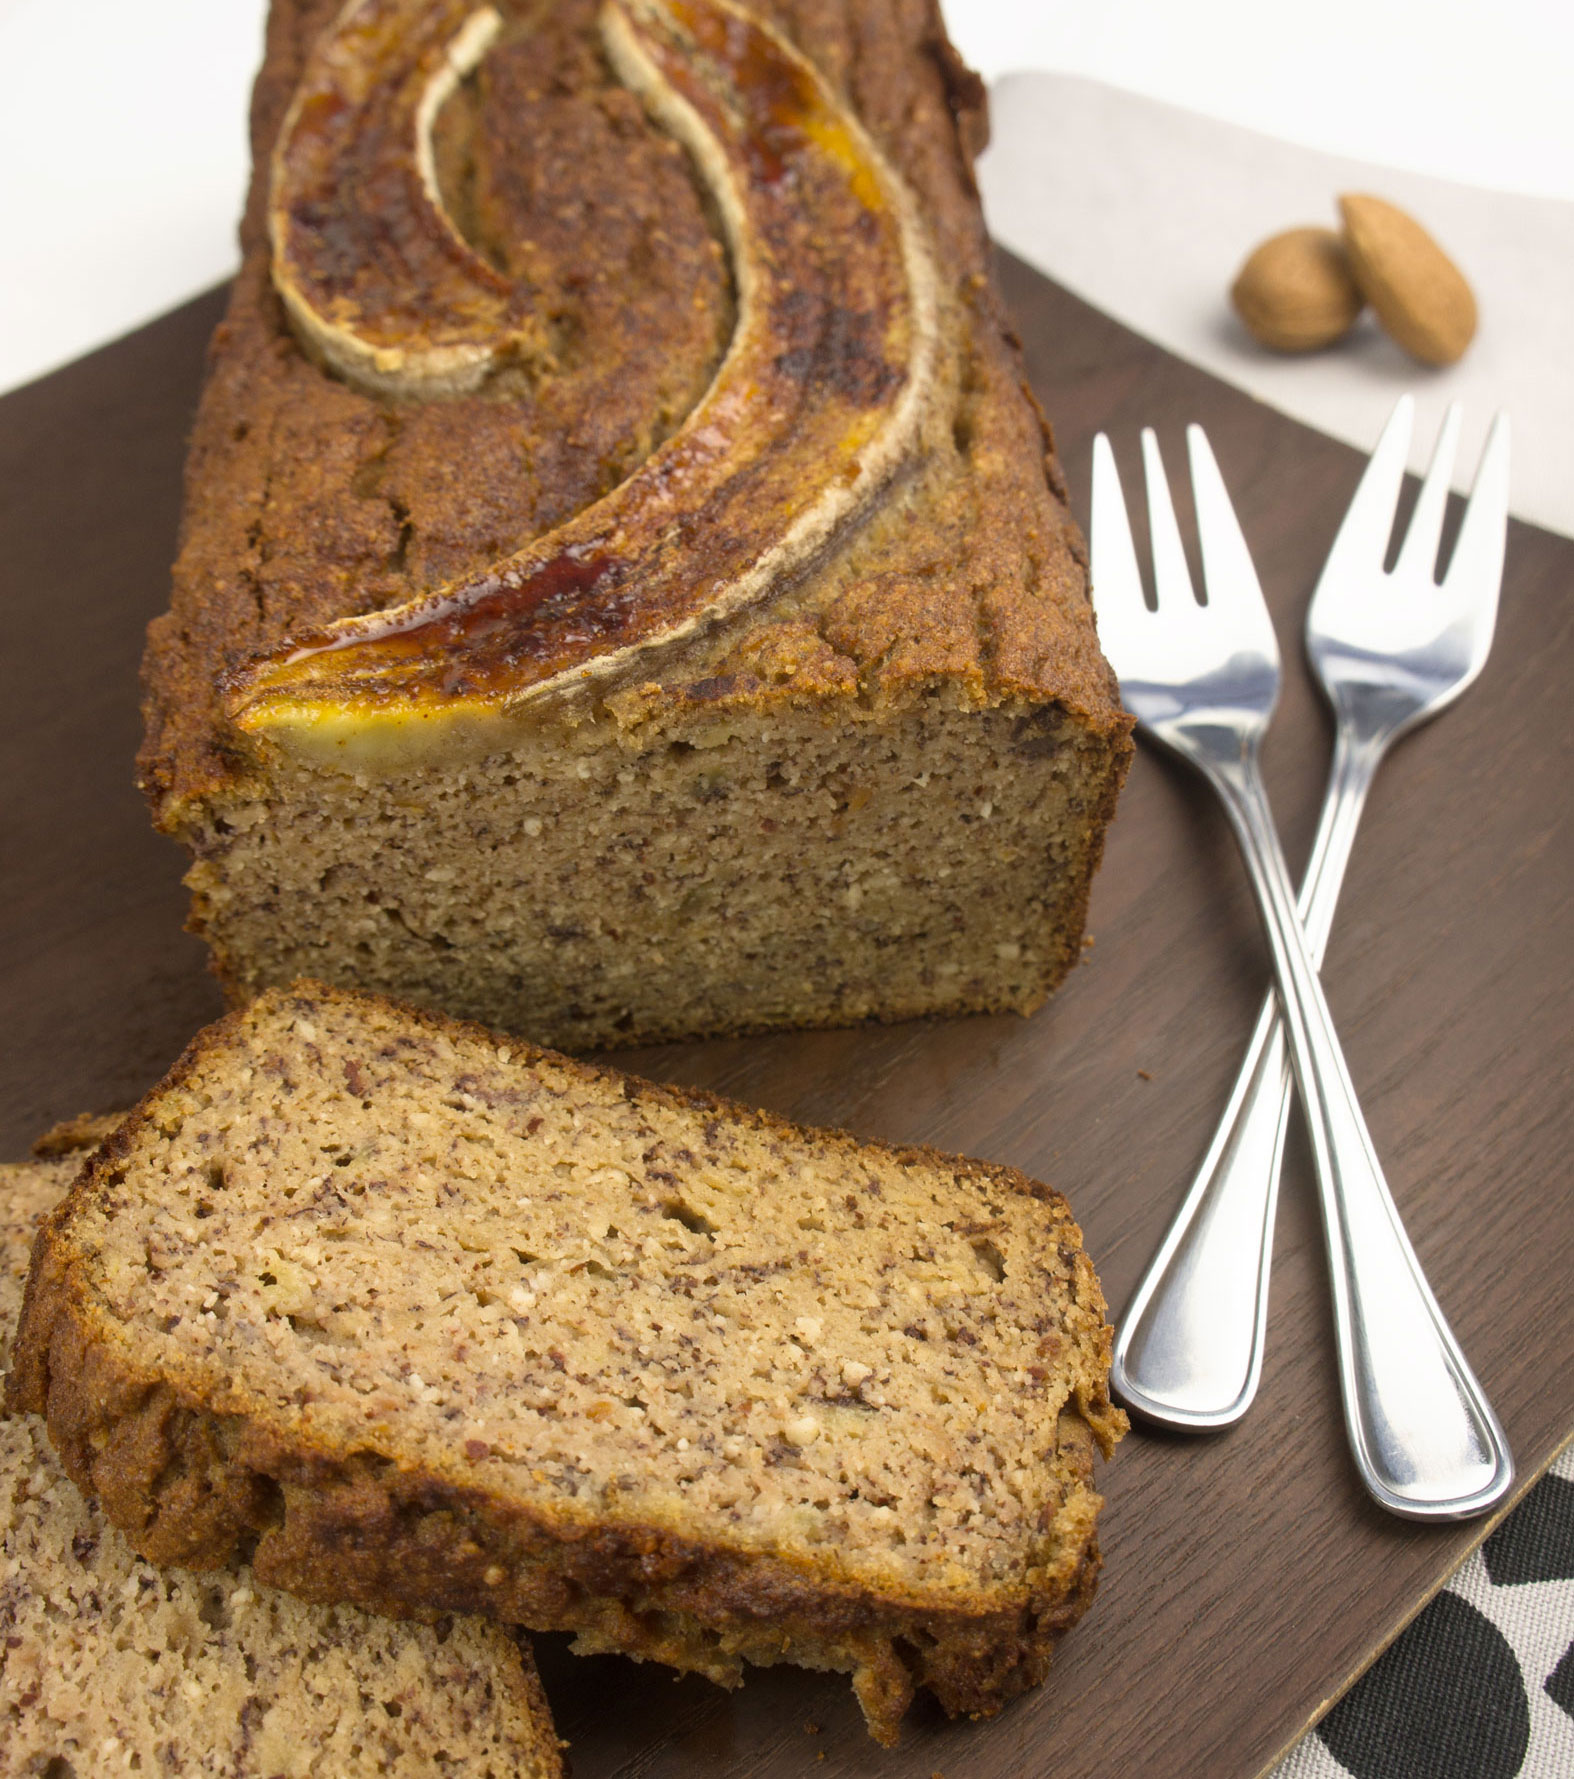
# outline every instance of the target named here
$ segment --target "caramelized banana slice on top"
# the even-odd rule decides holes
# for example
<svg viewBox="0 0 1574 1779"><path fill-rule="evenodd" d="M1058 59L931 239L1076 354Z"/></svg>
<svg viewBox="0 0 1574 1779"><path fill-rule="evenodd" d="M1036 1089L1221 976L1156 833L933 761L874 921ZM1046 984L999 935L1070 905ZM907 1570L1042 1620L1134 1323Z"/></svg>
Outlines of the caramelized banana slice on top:
<svg viewBox="0 0 1574 1779"><path fill-rule="evenodd" d="M916 453L937 400L938 282L909 193L813 65L767 26L728 0L608 0L601 26L612 65L657 122L686 145L723 221L739 301L735 333L710 388L679 429L612 493L518 552L395 609L332 623L237 671L227 686L232 719L251 737L348 770L385 770L502 745L537 700L640 671L663 652L767 599L815 560ZM421 29L408 29L409 0L367 0L348 9L314 53L275 159L275 275L300 332L346 378L405 395L451 392L528 337L529 317L443 215L430 168L429 130L438 105L493 30L492 15L439 6ZM354 202L327 168L357 169ZM320 97L334 69L333 104Z"/></svg>

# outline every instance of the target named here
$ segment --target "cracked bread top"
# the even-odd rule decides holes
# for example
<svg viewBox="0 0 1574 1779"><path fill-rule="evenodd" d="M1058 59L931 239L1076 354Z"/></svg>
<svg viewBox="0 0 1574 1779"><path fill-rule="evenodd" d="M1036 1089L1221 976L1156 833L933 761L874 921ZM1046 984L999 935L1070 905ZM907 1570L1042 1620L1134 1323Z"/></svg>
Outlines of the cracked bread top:
<svg viewBox="0 0 1574 1779"><path fill-rule="evenodd" d="M551 529L622 481L694 408L726 348L734 314L727 262L684 150L654 127L604 62L590 0L515 15L474 78L439 115L435 149L445 200L470 239L510 278L529 287L546 322L543 352L500 372L472 396L400 403L358 393L312 364L294 338L271 287L264 216L267 157L311 41L337 10L330 0L278 0L254 105L255 181L243 231L244 264L214 354L188 466L187 506L171 612L150 634L144 781L164 821L177 822L180 801L224 782L236 763L215 685L221 673L315 624L404 602ZM950 436L813 572L762 613L717 632L658 676L659 697L757 698L775 693L895 696L916 680L945 675L976 701L1057 699L1106 734L1124 726L1087 606L1083 553L987 274L987 248L968 169L980 98L946 45L932 0L796 0L759 9L824 70L916 194L949 289Z"/></svg>

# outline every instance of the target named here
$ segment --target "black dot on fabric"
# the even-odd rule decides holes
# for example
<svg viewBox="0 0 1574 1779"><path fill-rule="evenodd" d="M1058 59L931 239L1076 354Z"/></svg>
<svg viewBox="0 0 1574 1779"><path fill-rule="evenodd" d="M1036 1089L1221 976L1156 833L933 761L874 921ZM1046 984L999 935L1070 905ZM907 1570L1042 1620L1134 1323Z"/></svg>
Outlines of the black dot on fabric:
<svg viewBox="0 0 1574 1779"><path fill-rule="evenodd" d="M1571 1644L1545 1682L1544 1691L1566 1713L1574 1719L1574 1643Z"/></svg>
<svg viewBox="0 0 1574 1779"><path fill-rule="evenodd" d="M1329 1750L1357 1779L1513 1779L1522 1765L1530 1739L1529 1707L1521 1674L1510 1644L1483 1614L1453 1593L1441 1593L1323 1719L1318 1731Z"/></svg>
<svg viewBox="0 0 1574 1779"><path fill-rule="evenodd" d="M1514 1512L1486 1541L1483 1547L1483 1557L1490 1580L1496 1587L1574 1578L1574 1483L1551 1473L1543 1478Z"/></svg>

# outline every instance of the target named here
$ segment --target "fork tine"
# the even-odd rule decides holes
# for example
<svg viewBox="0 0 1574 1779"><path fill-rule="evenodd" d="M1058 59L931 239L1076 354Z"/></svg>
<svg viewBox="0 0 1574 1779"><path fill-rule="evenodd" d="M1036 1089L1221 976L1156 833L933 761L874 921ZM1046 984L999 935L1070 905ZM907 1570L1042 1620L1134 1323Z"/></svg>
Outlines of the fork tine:
<svg viewBox="0 0 1574 1779"><path fill-rule="evenodd" d="M1455 401L1447 410L1394 572L1402 575L1413 574L1430 582L1435 582L1438 546L1445 514L1462 413L1461 405Z"/></svg>
<svg viewBox="0 0 1574 1779"><path fill-rule="evenodd" d="M1095 610L1100 624L1107 634L1132 613L1142 613L1145 607L1141 579L1126 507L1112 448L1106 434L1098 433L1093 446L1091 510L1091 580Z"/></svg>
<svg viewBox="0 0 1574 1779"><path fill-rule="evenodd" d="M1186 599L1193 605L1197 603L1155 432L1150 428L1143 428L1141 435L1157 602L1162 610L1168 602Z"/></svg>
<svg viewBox="0 0 1574 1779"><path fill-rule="evenodd" d="M1466 601L1479 601L1483 609L1495 616L1504 558L1509 486L1509 420L1506 413L1499 413L1494 420L1477 471L1456 545L1443 584L1444 590Z"/></svg>
<svg viewBox="0 0 1574 1779"><path fill-rule="evenodd" d="M1255 644L1270 651L1277 661L1277 650L1258 576L1211 447L1202 428L1194 424L1187 428L1188 449L1208 604L1227 616L1243 635L1249 635Z"/></svg>
<svg viewBox="0 0 1574 1779"><path fill-rule="evenodd" d="M1385 557L1408 455L1414 408L1413 398L1406 393L1399 398L1362 476L1325 563L1313 601L1327 588L1351 576L1370 573L1374 564L1380 569Z"/></svg>

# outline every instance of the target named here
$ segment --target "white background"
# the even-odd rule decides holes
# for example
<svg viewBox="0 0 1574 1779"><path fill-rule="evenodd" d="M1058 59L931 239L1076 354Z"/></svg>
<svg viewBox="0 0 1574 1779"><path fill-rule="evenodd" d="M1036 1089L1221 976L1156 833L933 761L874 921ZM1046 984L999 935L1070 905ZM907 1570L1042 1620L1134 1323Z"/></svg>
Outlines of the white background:
<svg viewBox="0 0 1574 1779"><path fill-rule="evenodd" d="M234 226L246 174L245 103L261 44L261 0L0 0L0 389L20 383L149 318L226 275L234 263ZM1502 189L1574 199L1574 4L1560 0L1319 0L1315 6L1261 0L943 0L951 30L965 55L989 77L1032 66L1086 75L1308 145Z"/></svg>

